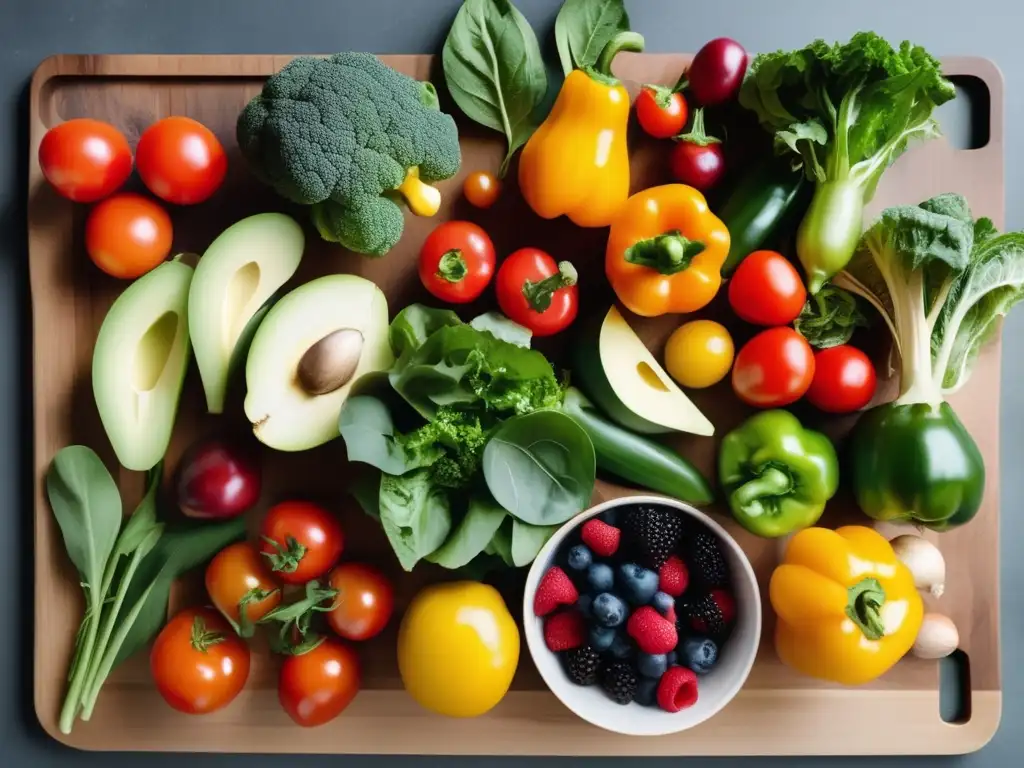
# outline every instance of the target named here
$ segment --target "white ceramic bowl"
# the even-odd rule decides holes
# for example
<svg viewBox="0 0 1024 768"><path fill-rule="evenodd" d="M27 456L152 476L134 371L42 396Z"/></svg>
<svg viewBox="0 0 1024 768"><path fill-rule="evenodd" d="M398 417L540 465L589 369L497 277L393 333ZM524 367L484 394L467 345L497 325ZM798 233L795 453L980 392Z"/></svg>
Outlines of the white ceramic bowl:
<svg viewBox="0 0 1024 768"><path fill-rule="evenodd" d="M653 736L679 732L696 726L719 712L741 689L754 663L760 640L762 621L760 594L755 575L749 561L735 540L714 520L683 502L660 496L628 496L599 504L580 514L561 527L540 551L528 574L524 596L523 612L526 641L533 660L546 684L562 703L581 718L604 729L626 735ZM621 705L611 700L598 685L580 686L570 681L559 658L546 647L543 635L543 619L536 616L533 610L534 595L541 577L556 561L556 554L569 534L588 520L616 506L644 504L670 507L682 515L695 519L717 536L730 569L733 591L737 606L736 622L713 670L699 678L697 702L693 706L675 713L633 703Z"/></svg>

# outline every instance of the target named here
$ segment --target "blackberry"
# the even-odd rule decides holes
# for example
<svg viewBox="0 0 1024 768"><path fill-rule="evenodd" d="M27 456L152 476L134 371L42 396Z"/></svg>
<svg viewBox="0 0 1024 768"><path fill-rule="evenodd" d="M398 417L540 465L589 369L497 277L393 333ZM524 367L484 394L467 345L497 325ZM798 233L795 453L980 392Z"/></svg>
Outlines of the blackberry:
<svg viewBox="0 0 1024 768"><path fill-rule="evenodd" d="M613 662L605 668L602 678L602 686L611 699L622 706L628 704L634 700L638 687L638 678L631 665L625 662Z"/></svg>
<svg viewBox="0 0 1024 768"><path fill-rule="evenodd" d="M694 632L720 642L726 635L729 628L728 617L724 616L721 607L712 594L708 593L688 604L684 608L687 628L690 634Z"/></svg>
<svg viewBox="0 0 1024 768"><path fill-rule="evenodd" d="M725 587L729 581L728 568L716 537L709 532L701 531L688 538L685 555L686 561L690 567L690 571L705 588Z"/></svg>
<svg viewBox="0 0 1024 768"><path fill-rule="evenodd" d="M567 672L571 681L578 685L585 686L594 685L597 681L601 666L601 657L598 651L588 645L566 651L564 658Z"/></svg>
<svg viewBox="0 0 1024 768"><path fill-rule="evenodd" d="M663 565L679 542L683 531L682 519L673 511L663 507L647 506L634 506L627 514L623 523L623 530L631 547L642 565L656 571Z"/></svg>

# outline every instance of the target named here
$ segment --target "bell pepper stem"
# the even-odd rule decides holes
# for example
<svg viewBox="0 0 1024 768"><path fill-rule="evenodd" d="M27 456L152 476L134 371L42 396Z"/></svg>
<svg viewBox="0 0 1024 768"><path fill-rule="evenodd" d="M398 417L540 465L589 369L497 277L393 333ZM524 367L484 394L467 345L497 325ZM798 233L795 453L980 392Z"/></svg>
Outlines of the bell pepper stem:
<svg viewBox="0 0 1024 768"><path fill-rule="evenodd" d="M860 629L868 640L876 641L883 637L885 629L880 610L886 599L885 593L880 583L875 578L865 578L848 589L848 604L846 610L846 614Z"/></svg>
<svg viewBox="0 0 1024 768"><path fill-rule="evenodd" d="M631 31L622 31L613 36L601 51L592 71L607 78L613 78L611 67L614 58L621 51L642 52L644 48L644 39L641 34Z"/></svg>
<svg viewBox="0 0 1024 768"><path fill-rule="evenodd" d="M575 285L578 278L578 273L572 264L566 260L558 263L558 272L537 282L526 280L523 285L522 292L531 308L538 313L542 313L550 307L554 293L558 290Z"/></svg>
<svg viewBox="0 0 1024 768"><path fill-rule="evenodd" d="M768 467L758 476L748 481L736 489L733 494L733 500L744 513L751 517L755 517L764 513L765 506L762 500L766 497L777 497L785 495L792 490L793 482L787 473L775 467Z"/></svg>
<svg viewBox="0 0 1024 768"><path fill-rule="evenodd" d="M705 250L705 244L683 236L679 230L672 230L660 235L636 242L626 250L625 258L627 262L655 269L662 274L671 275L687 269L694 257Z"/></svg>
<svg viewBox="0 0 1024 768"><path fill-rule="evenodd" d="M440 259L438 265L437 275L443 279L450 283L457 283L466 277L468 270L467 264L460 249L451 249L443 254Z"/></svg>

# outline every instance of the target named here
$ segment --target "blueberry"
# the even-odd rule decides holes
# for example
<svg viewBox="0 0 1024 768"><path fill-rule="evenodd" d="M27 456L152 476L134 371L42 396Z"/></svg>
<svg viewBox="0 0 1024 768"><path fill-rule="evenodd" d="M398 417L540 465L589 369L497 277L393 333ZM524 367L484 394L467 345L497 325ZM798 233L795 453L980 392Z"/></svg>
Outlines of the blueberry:
<svg viewBox="0 0 1024 768"><path fill-rule="evenodd" d="M658 679L664 674L668 666L666 654L653 654L639 653L637 657L637 669L640 675L651 678Z"/></svg>
<svg viewBox="0 0 1024 768"><path fill-rule="evenodd" d="M686 638L678 648L680 659L683 663L699 675L708 673L716 663L718 651L716 644L711 639L696 637Z"/></svg>
<svg viewBox="0 0 1024 768"><path fill-rule="evenodd" d="M659 683L659 679L645 677L641 677L638 682L637 691L633 700L642 706L657 706L657 691Z"/></svg>
<svg viewBox="0 0 1024 768"><path fill-rule="evenodd" d="M570 569L579 571L583 571L591 566L593 559L592 554L588 547L581 544L572 547L568 552L567 559L567 564Z"/></svg>
<svg viewBox="0 0 1024 768"><path fill-rule="evenodd" d="M587 583L594 592L608 592L614 587L614 574L612 569L609 565L602 563L593 563L587 571Z"/></svg>
<svg viewBox="0 0 1024 768"><path fill-rule="evenodd" d="M677 665L678 657L676 651L671 651L666 656L667 666L673 666Z"/></svg>
<svg viewBox="0 0 1024 768"><path fill-rule="evenodd" d="M576 603L577 607L584 616L590 616L591 612L593 597L589 594L585 593L580 595Z"/></svg>
<svg viewBox="0 0 1024 768"><path fill-rule="evenodd" d="M596 621L606 627L615 627L620 625L625 621L627 612L625 604L619 597L610 593L604 592L595 597L592 602L591 611Z"/></svg>
<svg viewBox="0 0 1024 768"><path fill-rule="evenodd" d="M617 632L609 649L609 653L617 659L626 659L633 655L634 651L633 644L625 633Z"/></svg>
<svg viewBox="0 0 1024 768"><path fill-rule="evenodd" d="M658 591L653 597L651 603L653 606L661 615L666 616L674 606L674 598L670 595L664 592Z"/></svg>
<svg viewBox="0 0 1024 768"><path fill-rule="evenodd" d="M589 634L589 643L595 650L602 651L608 650L611 646L616 636L616 632L613 628L596 625L591 627Z"/></svg>
<svg viewBox="0 0 1024 768"><path fill-rule="evenodd" d="M623 586L623 590L631 603L638 606L648 604L658 590L659 577L657 573L632 563L627 563L619 566L619 575Z"/></svg>

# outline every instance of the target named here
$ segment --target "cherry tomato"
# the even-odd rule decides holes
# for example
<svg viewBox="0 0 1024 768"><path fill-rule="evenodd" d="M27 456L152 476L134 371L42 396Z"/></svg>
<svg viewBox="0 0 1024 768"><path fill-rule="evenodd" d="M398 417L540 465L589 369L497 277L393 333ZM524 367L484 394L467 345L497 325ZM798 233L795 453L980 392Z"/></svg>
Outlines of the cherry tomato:
<svg viewBox="0 0 1024 768"><path fill-rule="evenodd" d="M734 98L740 89L748 64L748 57L744 48L734 40L724 37L711 40L702 47L695 56L687 72L688 87L697 103L703 105L717 105Z"/></svg>
<svg viewBox="0 0 1024 768"><path fill-rule="evenodd" d="M486 209L491 207L498 199L501 189L501 182L491 173L483 171L475 171L467 176L463 185L464 195L469 203L477 208Z"/></svg>
<svg viewBox="0 0 1024 768"><path fill-rule="evenodd" d="M642 129L649 135L655 138L667 138L677 135L683 130L688 118L688 107L683 95L661 86L644 86L636 100L635 107L638 121Z"/></svg>
<svg viewBox="0 0 1024 768"><path fill-rule="evenodd" d="M790 327L777 327L762 331L747 342L741 349L735 359L732 372L732 386L738 397L749 405L768 408L792 404L806 393L814 376L815 362L813 352L804 337Z"/></svg>
<svg viewBox="0 0 1024 768"><path fill-rule="evenodd" d="M734 359L734 347L732 339L724 326L707 318L685 323L675 330L667 341L664 354L666 371L682 386L689 388L703 388L711 386L722 380L728 373Z"/></svg>
<svg viewBox="0 0 1024 768"><path fill-rule="evenodd" d="M366 640L380 633L386 625L392 613L394 600L392 586L385 576L377 569L370 565L352 562L342 564L334 568L329 577L329 585L338 591L333 609L326 614L328 624L341 637L351 640Z"/></svg>
<svg viewBox="0 0 1024 768"><path fill-rule="evenodd" d="M354 651L347 645L336 639L326 637L321 643L311 650L300 655L286 656L280 670L278 691L280 704L294 722L303 727L319 726L337 717L351 702L357 693L361 684L361 673L358 659Z"/></svg>
<svg viewBox="0 0 1024 768"><path fill-rule="evenodd" d="M264 558L250 542L237 542L221 550L208 565L205 574L205 586L214 606L233 623L243 636L251 635L251 624L259 620L280 603L281 593L271 574L269 567ZM241 619L241 607L245 609L245 621Z"/></svg>
<svg viewBox="0 0 1024 768"><path fill-rule="evenodd" d="M577 272L568 261L556 262L548 253L535 248L522 248L509 255L500 266L497 277L497 297L500 308L508 318L530 330L534 336L548 336L563 330L575 320L578 310Z"/></svg>
<svg viewBox="0 0 1024 768"><path fill-rule="evenodd" d="M337 517L318 505L303 501L288 501L277 504L268 511L261 526L262 552L277 579L285 584L302 584L320 578L328 572L341 556L344 546L344 534Z"/></svg>
<svg viewBox="0 0 1024 768"><path fill-rule="evenodd" d="M104 272L118 278L133 279L153 269L166 259L171 250L173 233L171 219L165 210L155 201L134 193L120 193L99 202L92 208L86 221L85 234L86 249L93 262Z"/></svg>
<svg viewBox="0 0 1024 768"><path fill-rule="evenodd" d="M795 320L806 302L807 294L799 273L789 260L777 252L761 249L750 254L742 261L729 282L728 293L729 302L736 315L749 323L766 326L776 326L787 325Z"/></svg>
<svg viewBox="0 0 1024 768"><path fill-rule="evenodd" d="M184 609L174 616L164 627L155 640L150 653L150 669L157 689L168 704L176 710L189 714L206 714L221 709L235 699L246 683L250 669L250 651L246 643L238 637L227 622L213 608Z"/></svg>
<svg viewBox="0 0 1024 768"><path fill-rule="evenodd" d="M419 259L419 274L422 282L429 292L440 300L455 304L471 302L481 295L493 276L496 259L492 241L482 228L468 221L450 221L441 224L432 231L422 246Z"/></svg>
<svg viewBox="0 0 1024 768"><path fill-rule="evenodd" d="M860 350L848 345L840 345L818 351L815 355L814 376L805 397L817 408L828 413L850 413L864 408L874 396L877 385L877 377L875 369L867 355Z"/></svg>
<svg viewBox="0 0 1024 768"><path fill-rule="evenodd" d="M214 134L202 124L190 118L179 116L172 116L160 120L148 127L140 138L136 151L136 161L142 181L153 194L171 203L185 205L203 202L219 188L226 174L227 159L222 146Z"/></svg>
<svg viewBox="0 0 1024 768"><path fill-rule="evenodd" d="M125 136L116 128L108 123L88 118L77 118L58 124L46 132L39 146L38 159L44 176L59 194L75 202L90 203L108 196L122 186L132 172L132 154Z"/></svg>

